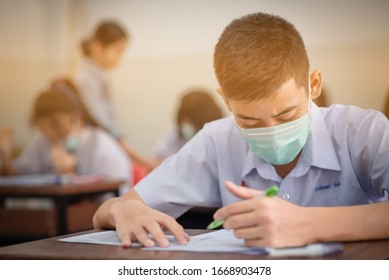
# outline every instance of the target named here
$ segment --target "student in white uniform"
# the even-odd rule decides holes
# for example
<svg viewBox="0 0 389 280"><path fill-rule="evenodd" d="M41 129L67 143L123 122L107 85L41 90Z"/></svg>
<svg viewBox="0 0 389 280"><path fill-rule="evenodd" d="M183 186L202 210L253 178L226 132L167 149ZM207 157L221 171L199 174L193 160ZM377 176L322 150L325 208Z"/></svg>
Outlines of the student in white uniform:
<svg viewBox="0 0 389 280"><path fill-rule="evenodd" d="M115 111L110 92L109 87L108 71L116 66L119 62L128 44L128 37L124 29L115 22L103 22L97 28L92 37L84 40L82 47L85 58L83 65L76 76L75 81L76 85L80 92L82 101L91 115L99 125L117 139L122 139L122 134L118 127L117 121L115 117Z"/></svg>
<svg viewBox="0 0 389 280"><path fill-rule="evenodd" d="M115 107L112 101L108 76L108 71L115 67L120 61L128 45L129 41L128 35L122 26L115 22L108 21L100 23L92 36L83 41L82 48L85 59L82 67L77 74L75 78L76 85L80 92L81 99L94 122L114 137L125 151L134 164L134 169L139 170L141 174L146 173L142 166L147 165L153 165L145 159L126 143L122 131L120 131L115 114Z"/></svg>
<svg viewBox="0 0 389 280"><path fill-rule="evenodd" d="M121 194L127 193L132 182L130 171L131 163L125 153L113 138L103 130L96 127L83 125L83 113L82 106L78 99L75 87L68 80L61 80L53 83L50 89L40 94L33 105L32 122L39 129L20 156L14 162L11 155L12 147L12 131L4 130L0 133L1 151L3 165L2 172L9 175L18 174L52 174L65 175L69 174L84 175L98 175L109 180L125 180L120 190Z"/></svg>
<svg viewBox="0 0 389 280"><path fill-rule="evenodd" d="M184 93L180 99L180 103L176 115L176 124L168 132L159 139L154 148L154 159L149 161L153 164L147 167L151 170L157 166L164 160L170 156L178 152L197 132L201 130L206 123L219 119L223 117L223 112L209 93L203 90L191 90Z"/></svg>
<svg viewBox="0 0 389 280"><path fill-rule="evenodd" d="M221 207L214 215L215 219L225 221L223 227L234 231L235 236L244 240L246 245L252 247L270 246L274 247L297 246L313 242L338 241L389 238L389 203L387 196L389 189L389 122L382 113L350 106L334 105L328 108L318 108L311 100L321 95L322 75L320 70L309 71L309 62L302 38L293 25L280 17L257 12L235 20L225 28L215 48L214 59L215 70L220 86L218 90L233 117L209 123L175 155L168 159L143 180L127 195L107 201L99 208L94 217L95 228L115 228L123 246L130 246L132 240L137 240L145 246L169 246L161 228L169 229L180 243L186 243L189 237L174 219L194 206ZM278 197L270 198L257 195L274 184L279 187Z"/></svg>

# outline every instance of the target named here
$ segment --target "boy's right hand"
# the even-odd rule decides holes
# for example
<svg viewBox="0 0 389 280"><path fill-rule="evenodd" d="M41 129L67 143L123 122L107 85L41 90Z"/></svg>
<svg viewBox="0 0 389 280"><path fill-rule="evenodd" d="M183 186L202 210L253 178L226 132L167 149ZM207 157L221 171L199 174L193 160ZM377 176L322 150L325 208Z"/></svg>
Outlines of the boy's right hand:
<svg viewBox="0 0 389 280"><path fill-rule="evenodd" d="M157 244L161 247L166 247L170 244L165 236L163 229L169 230L180 244L186 244L189 239L189 235L185 233L183 227L177 223L175 219L163 213L149 207L140 201L131 199L129 200L119 200L112 204L110 210L113 221L116 228L117 234L122 243L123 247L130 247L133 241L137 241L146 247L152 247Z"/></svg>

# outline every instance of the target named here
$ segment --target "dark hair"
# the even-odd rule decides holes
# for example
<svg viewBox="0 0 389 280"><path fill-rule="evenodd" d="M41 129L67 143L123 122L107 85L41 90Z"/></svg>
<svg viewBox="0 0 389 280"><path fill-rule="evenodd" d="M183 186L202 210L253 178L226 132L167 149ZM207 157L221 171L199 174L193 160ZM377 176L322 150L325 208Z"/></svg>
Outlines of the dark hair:
<svg viewBox="0 0 389 280"><path fill-rule="evenodd" d="M90 56L91 51L90 48L92 41L96 41L102 44L103 48L104 47L113 43L119 40L129 38L126 32L119 24L115 22L108 21L100 24L97 28L93 36L87 39L82 42L82 49L85 56Z"/></svg>
<svg viewBox="0 0 389 280"><path fill-rule="evenodd" d="M40 94L35 101L31 120L34 124L40 117L48 117L56 113L60 112L64 113L73 114L80 113L83 119L85 124L91 126L98 126L97 122L94 119L90 114L83 103L80 96L79 92L74 84L69 79L65 78L60 78L62 79L57 79L51 83L49 89Z"/></svg>
<svg viewBox="0 0 389 280"><path fill-rule="evenodd" d="M72 114L77 113L78 109L77 107L68 97L58 90L50 90L40 93L36 99L33 107L32 118L31 117L32 123L36 123L37 120L44 117L49 117L59 112L63 113Z"/></svg>
<svg viewBox="0 0 389 280"><path fill-rule="evenodd" d="M185 118L188 118L197 129L201 129L204 125L206 123L223 117L223 113L210 94L206 92L198 90L194 90L188 92L184 94L181 100L177 114L177 119L176 119L178 126L182 123Z"/></svg>
<svg viewBox="0 0 389 280"><path fill-rule="evenodd" d="M303 40L299 33L294 26L283 18L273 15L262 13L257 13L244 16L231 22L223 31L215 48L214 57L214 65L217 78L226 96L238 100L257 100L270 95L278 90L280 86L291 78L295 79L297 86L308 88L309 63Z"/></svg>

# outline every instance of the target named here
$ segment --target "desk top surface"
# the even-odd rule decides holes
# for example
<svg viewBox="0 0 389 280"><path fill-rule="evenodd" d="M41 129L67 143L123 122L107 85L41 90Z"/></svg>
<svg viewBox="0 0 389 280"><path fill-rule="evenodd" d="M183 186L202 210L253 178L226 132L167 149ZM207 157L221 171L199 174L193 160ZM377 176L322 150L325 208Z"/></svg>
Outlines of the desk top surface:
<svg viewBox="0 0 389 280"><path fill-rule="evenodd" d="M15 196L21 197L32 196L46 197L61 196L66 196L82 194L91 193L111 191L116 191L124 181L104 181L102 182L91 183L85 184L78 184L58 186L54 185L48 186L39 186L29 187L23 186L17 187L13 186L0 188L0 197Z"/></svg>
<svg viewBox="0 0 389 280"><path fill-rule="evenodd" d="M145 251L138 248L132 248L126 249L119 246L105 245L84 244L61 242L56 239L61 237L54 237L52 238L44 239L20 244L2 247L0 249L0 259L87 259L91 260L106 259L118 260L123 259L149 260L156 259L182 259L187 260L226 259L271 259L266 255L251 255L224 253L201 253L185 252L163 251ZM356 259L389 259L389 240L378 240L374 241L370 241L350 242L344 243L344 250L343 254L330 257L320 258L318 259L347 259L351 260ZM185 230L191 235L195 235L205 233L205 230ZM65 236L70 236L87 233L91 231L67 235Z"/></svg>

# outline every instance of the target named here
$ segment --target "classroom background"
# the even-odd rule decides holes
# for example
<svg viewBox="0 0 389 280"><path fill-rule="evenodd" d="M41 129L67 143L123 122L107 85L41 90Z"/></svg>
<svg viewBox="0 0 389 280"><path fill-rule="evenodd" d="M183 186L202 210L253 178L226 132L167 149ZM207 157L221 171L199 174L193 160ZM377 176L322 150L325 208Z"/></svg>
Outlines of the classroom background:
<svg viewBox="0 0 389 280"><path fill-rule="evenodd" d="M218 86L213 69L213 49L218 37L226 25L233 19L252 12L261 11L277 14L293 22L304 38L311 63L311 70L318 68L322 70L324 83L330 103L344 103L382 111L389 87L389 1L383 0L360 1L344 0L319 1L301 0L297 1L235 0L193 1L167 0L163 1L121 0L106 1L102 0L0 0L0 126L7 125L13 127L17 146L22 148L34 132L29 122L31 104L35 96L54 78L75 74L82 60L80 45L82 39L93 32L93 27L102 20L113 19L121 23L130 33L130 43L122 63L111 72L113 101L116 108L118 122L127 142L142 154L150 155L155 142L172 125L179 95L184 91L193 87L201 87L214 93L218 102L222 103L215 90Z"/></svg>

